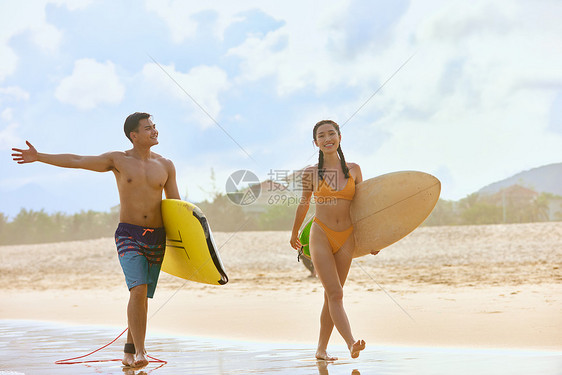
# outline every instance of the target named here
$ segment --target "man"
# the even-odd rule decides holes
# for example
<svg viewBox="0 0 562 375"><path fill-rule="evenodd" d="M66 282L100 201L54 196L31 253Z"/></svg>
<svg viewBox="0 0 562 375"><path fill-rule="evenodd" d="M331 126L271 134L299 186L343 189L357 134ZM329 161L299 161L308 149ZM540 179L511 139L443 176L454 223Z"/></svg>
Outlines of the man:
<svg viewBox="0 0 562 375"><path fill-rule="evenodd" d="M176 171L172 162L151 151L151 147L158 144L158 132L150 114L137 112L127 117L124 126L125 135L133 143L133 148L124 152L118 151L110 152L97 156L85 156L70 154L53 154L39 153L28 141L26 150L13 148L13 160L21 164L38 161L60 167L85 169L100 172L114 172L120 197L120 223L115 234L119 260L123 270L130 293L127 310L128 326L128 334L123 361L124 366L142 367L148 364L144 346L147 322L148 298L152 298L156 286L165 249L165 234L161 213L162 190L167 198L180 199L176 178Z"/></svg>

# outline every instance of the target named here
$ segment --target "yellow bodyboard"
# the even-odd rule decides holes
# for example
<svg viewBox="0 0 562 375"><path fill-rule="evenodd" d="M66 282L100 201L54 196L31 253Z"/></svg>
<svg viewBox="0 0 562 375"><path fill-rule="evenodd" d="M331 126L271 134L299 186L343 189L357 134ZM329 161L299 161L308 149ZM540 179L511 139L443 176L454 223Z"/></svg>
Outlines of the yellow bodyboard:
<svg viewBox="0 0 562 375"><path fill-rule="evenodd" d="M226 274L217 248L214 241L210 227L204 214L198 207L188 202L174 199L164 199L161 206L164 225L166 232L166 248L162 266L162 271L187 280L214 285L224 285L229 281Z"/></svg>

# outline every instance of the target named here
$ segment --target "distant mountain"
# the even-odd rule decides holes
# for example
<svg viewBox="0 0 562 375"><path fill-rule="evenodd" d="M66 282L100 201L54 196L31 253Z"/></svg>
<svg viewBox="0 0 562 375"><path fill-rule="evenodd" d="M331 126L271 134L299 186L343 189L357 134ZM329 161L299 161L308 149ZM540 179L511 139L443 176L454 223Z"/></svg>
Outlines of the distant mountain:
<svg viewBox="0 0 562 375"><path fill-rule="evenodd" d="M90 190L77 194L71 194L72 190L77 191L77 185L67 184L66 189L46 188L37 184L30 183L14 188L0 186L0 212L11 219L15 218L21 209L37 211L44 210L47 214L59 212L70 214L91 210L103 212L108 212L118 202L118 198L116 190L113 185L109 184L93 186Z"/></svg>
<svg viewBox="0 0 562 375"><path fill-rule="evenodd" d="M480 194L493 194L507 187L514 185L520 185L540 193L544 192L562 196L562 163L557 163L553 164L547 165L521 172L511 177L491 184L484 187L477 192Z"/></svg>
<svg viewBox="0 0 562 375"><path fill-rule="evenodd" d="M15 190L0 189L0 195L2 198L0 202L0 212L12 218L13 218L19 213L21 209L33 210L38 211L42 209L49 213L61 211L68 208L65 204L68 200L63 196L47 190L37 184L29 183Z"/></svg>

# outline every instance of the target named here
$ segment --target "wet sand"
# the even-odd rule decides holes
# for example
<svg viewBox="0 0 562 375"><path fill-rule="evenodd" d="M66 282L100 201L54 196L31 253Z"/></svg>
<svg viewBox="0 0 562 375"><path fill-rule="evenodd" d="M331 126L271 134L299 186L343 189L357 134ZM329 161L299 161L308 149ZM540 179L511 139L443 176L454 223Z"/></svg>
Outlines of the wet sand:
<svg viewBox="0 0 562 375"><path fill-rule="evenodd" d="M334 362L317 361L313 359L314 349L305 344L252 342L167 335L149 334L147 340L151 353L158 360L167 362L153 362L141 370L123 368L115 351L115 344L85 358L74 359L70 362L89 361L84 363L58 365L53 362L88 352L107 343L108 338L113 338L120 331L104 326L76 326L61 324L0 320L0 334L3 339L0 343L0 375L95 374L159 375L178 374L215 375L241 374L326 375L344 374L348 375L383 374L397 375L412 374L446 374L471 375L475 374L546 375L557 374L562 367L562 356L560 352L547 351L404 347L372 345L357 361L344 356ZM344 351L345 347L336 345L336 351ZM21 350L29 347L33 350Z"/></svg>
<svg viewBox="0 0 562 375"><path fill-rule="evenodd" d="M345 290L345 303L355 335L367 341L367 349L383 345L418 347L509 348L562 351L562 222L486 226L422 227L378 255L359 258L354 261ZM162 273L155 297L150 303L149 333L264 342L292 343L313 349L316 341L319 311L322 303L322 286L296 259L296 253L288 246L289 232L243 232L239 233L214 233L230 282L224 286L213 286L191 283ZM95 240L49 244L0 247L0 319L24 319L88 325L109 325L118 328L126 327L125 308L128 296L112 237ZM329 350L340 357L347 354L338 334L334 333Z"/></svg>

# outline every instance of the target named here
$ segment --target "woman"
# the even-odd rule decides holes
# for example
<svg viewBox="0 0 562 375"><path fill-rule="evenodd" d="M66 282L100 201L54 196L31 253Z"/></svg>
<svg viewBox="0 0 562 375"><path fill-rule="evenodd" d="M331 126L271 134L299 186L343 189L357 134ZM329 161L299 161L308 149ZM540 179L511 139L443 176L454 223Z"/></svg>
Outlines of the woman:
<svg viewBox="0 0 562 375"><path fill-rule="evenodd" d="M357 358L365 346L365 342L354 338L343 304L343 287L349 271L355 246L350 213L350 205L355 193L355 185L363 181L359 165L346 162L340 145L341 135L338 124L330 120L322 120L316 124L313 130L314 143L319 149L318 165L306 168L302 175L303 187L302 198L297 209L290 242L293 249L300 250L301 244L298 238L298 233L308 211L312 193L315 197L316 207L315 217L310 231L309 242L310 254L317 274L324 287L324 302L320 319L320 331L316 358L324 360L336 360L337 358L329 356L326 350L334 325L347 344L352 358Z"/></svg>

